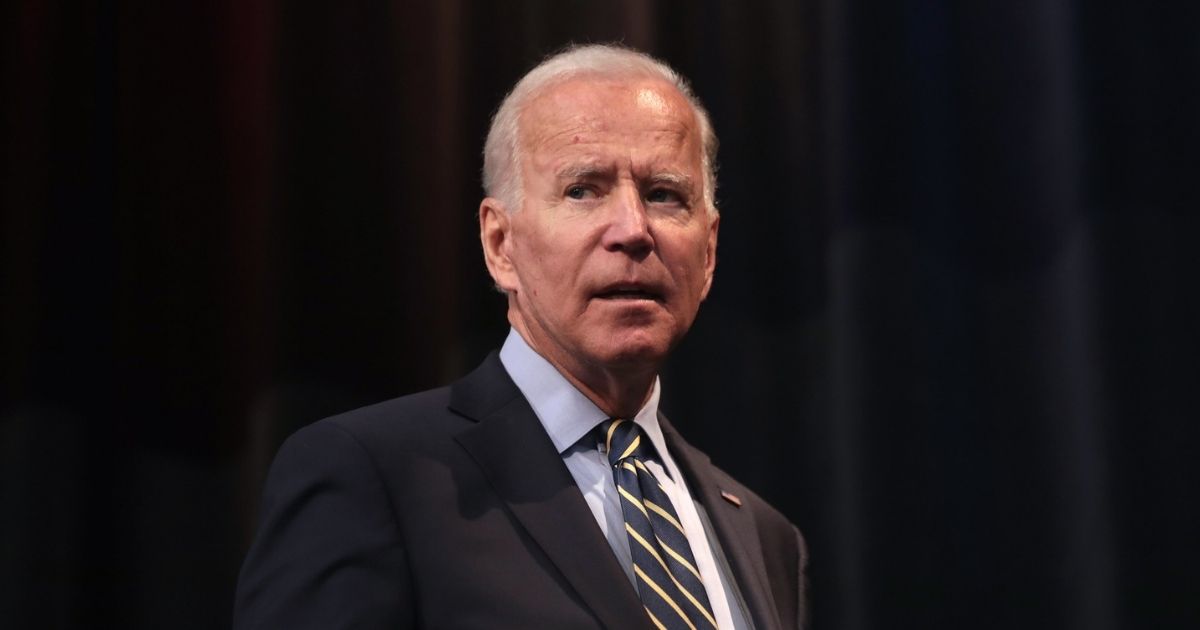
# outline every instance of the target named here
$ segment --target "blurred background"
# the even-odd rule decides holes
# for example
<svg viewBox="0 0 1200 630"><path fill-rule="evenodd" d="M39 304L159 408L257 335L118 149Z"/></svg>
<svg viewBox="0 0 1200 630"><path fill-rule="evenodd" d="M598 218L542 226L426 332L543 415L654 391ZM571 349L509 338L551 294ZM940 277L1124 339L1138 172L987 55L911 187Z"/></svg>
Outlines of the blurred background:
<svg viewBox="0 0 1200 630"><path fill-rule="evenodd" d="M9 628L215 628L228 626L237 571L253 531L264 471L285 435L328 414L446 383L475 366L506 334L503 299L491 289L477 244L480 152L490 114L511 84L542 57L570 42L620 41L660 56L691 78L720 135L722 229L716 285L695 327L664 372L665 411L693 442L787 513L810 540L813 621L824 629L1123 629L1200 627L1200 332L1200 193L1200 12L1195 4L1056 0L970 3L850 0L718 2L558 0L300 3L259 0L163 3L16 0L0 9L3 67L0 479L0 623Z"/></svg>

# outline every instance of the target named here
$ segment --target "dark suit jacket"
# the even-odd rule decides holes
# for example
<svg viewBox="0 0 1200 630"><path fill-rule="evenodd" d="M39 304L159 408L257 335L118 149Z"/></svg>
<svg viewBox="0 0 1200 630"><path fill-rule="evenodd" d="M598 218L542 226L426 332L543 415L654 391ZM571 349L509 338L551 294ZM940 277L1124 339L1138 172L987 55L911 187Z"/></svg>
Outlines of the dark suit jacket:
<svg viewBox="0 0 1200 630"><path fill-rule="evenodd" d="M299 431L284 443L267 478L257 535L240 573L235 610L235 628L649 628L648 619L633 587L610 548L568 470L529 405L493 353L478 369L452 386L397 399L321 421ZM805 582L806 547L798 531L777 511L710 463L707 457L687 444L663 418L662 426L668 446L713 525L755 626L761 630L799 628L806 617ZM722 490L741 499L740 507L721 496Z"/></svg>

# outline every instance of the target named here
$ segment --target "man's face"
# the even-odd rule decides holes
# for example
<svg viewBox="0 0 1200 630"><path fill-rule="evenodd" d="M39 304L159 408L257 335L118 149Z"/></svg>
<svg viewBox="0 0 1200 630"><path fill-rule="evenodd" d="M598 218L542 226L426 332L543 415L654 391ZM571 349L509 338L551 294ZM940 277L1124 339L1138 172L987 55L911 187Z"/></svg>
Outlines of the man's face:
<svg viewBox="0 0 1200 630"><path fill-rule="evenodd" d="M714 270L718 220L705 203L701 140L695 117L687 101L668 83L658 80L618 81L580 78L558 85L535 98L521 115L521 165L524 199L521 210L507 213L508 231L502 249L510 266L489 264L499 285L510 293L510 317L519 318L533 346L551 361L572 371L656 367L691 326L701 301L707 296Z"/></svg>

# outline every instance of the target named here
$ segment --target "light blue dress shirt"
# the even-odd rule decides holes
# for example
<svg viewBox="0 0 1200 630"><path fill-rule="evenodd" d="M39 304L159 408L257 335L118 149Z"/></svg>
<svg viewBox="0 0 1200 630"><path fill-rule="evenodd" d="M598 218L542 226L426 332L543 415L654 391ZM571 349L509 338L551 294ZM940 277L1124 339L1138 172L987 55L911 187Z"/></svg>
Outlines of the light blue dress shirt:
<svg viewBox="0 0 1200 630"><path fill-rule="evenodd" d="M551 364L533 350L515 330L511 330L500 352L501 362L538 417L580 489L600 528L632 583L636 584L622 511L611 468L594 429L609 417L562 376ZM693 500L682 475L667 449L657 417L660 385L656 377L650 398L633 419L652 443L661 461L648 461L647 465L666 490L685 530L719 628L723 630L745 630L752 627L728 565L701 505Z"/></svg>

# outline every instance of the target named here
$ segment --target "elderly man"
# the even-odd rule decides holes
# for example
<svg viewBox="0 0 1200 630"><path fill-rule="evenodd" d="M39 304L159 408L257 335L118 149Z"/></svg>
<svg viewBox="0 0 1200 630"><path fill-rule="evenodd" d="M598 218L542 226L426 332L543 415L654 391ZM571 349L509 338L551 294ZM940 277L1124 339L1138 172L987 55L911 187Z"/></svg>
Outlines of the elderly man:
<svg viewBox="0 0 1200 630"><path fill-rule="evenodd" d="M805 625L805 547L799 532L784 517L712 464L659 414L659 367L689 328L712 283L719 221L713 199L715 138L706 114L683 80L665 65L640 53L610 46L586 46L551 57L525 76L503 102L492 123L485 149L484 198L479 213L483 257L496 284L507 296L511 331L500 352L452 386L394 400L315 423L291 437L279 452L267 481L258 535L241 572L235 615L237 628L429 627L444 628L796 628Z"/></svg>

